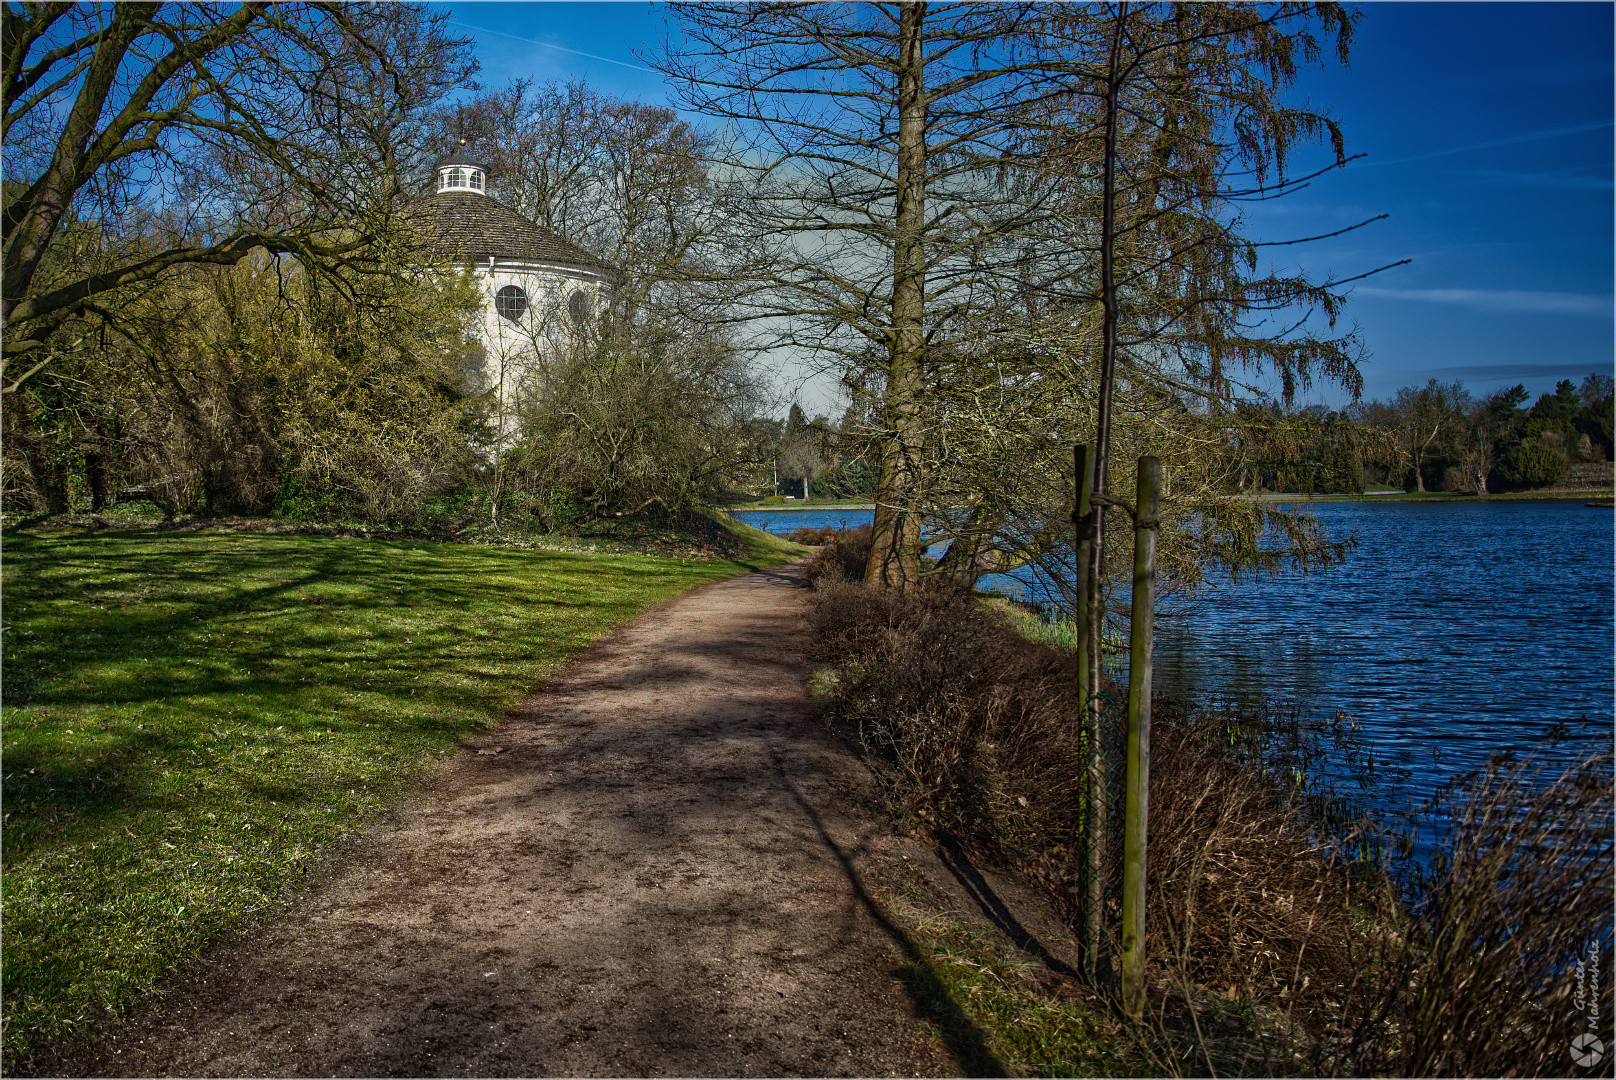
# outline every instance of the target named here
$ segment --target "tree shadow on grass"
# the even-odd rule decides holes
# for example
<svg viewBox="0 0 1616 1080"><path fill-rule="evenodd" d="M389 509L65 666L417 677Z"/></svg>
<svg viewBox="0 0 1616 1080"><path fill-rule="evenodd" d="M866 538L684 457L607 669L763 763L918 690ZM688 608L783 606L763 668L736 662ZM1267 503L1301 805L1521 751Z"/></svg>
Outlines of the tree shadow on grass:
<svg viewBox="0 0 1616 1080"><path fill-rule="evenodd" d="M326 801L331 778L320 773L328 739L350 741L341 770L367 755L399 764L484 723L518 692L532 657L564 657L643 604L644 591L670 575L666 567L558 554L288 537L103 533L93 537L8 537L5 703L9 708L5 778L8 857L110 820L178 808L196 793L155 781L163 771L195 773L236 790L242 798L289 808ZM584 579L584 566L605 571L599 584ZM52 717L40 726L19 709Z"/></svg>

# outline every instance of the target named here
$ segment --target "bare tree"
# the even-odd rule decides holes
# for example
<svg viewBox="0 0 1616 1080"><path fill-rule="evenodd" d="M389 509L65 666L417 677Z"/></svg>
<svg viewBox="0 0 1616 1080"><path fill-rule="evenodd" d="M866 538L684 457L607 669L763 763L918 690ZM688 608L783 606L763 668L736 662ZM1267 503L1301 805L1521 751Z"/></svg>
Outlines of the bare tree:
<svg viewBox="0 0 1616 1080"><path fill-rule="evenodd" d="M732 206L751 234L753 258L741 275L747 286L732 318L751 322L766 345L811 351L836 368L852 391L874 405L880 476L868 580L899 589L912 588L921 576L928 389L935 377L933 360L961 341L966 314L991 302L996 272L1010 266L1002 239L1046 212L1006 189L1003 171L1016 163L1016 126L1025 109L1059 90L1049 80L1058 65L1019 32L1026 6L903 3L857 5L676 5L686 44L660 61L689 107L721 122L732 135L716 165L735 193Z"/></svg>
<svg viewBox="0 0 1616 1080"><path fill-rule="evenodd" d="M1432 378L1423 388L1404 387L1397 390L1391 405L1401 448L1413 473L1416 491L1424 493L1423 467L1431 446L1446 428L1462 418L1470 397L1460 382L1443 384Z"/></svg>
<svg viewBox="0 0 1616 1080"><path fill-rule="evenodd" d="M501 200L620 271L612 302L616 320L629 323L645 318L690 322L699 300L686 285L690 280L723 281L731 245L731 207L723 202L705 164L711 138L669 109L611 97L580 81L536 86L524 80L435 113L433 145L443 152L460 146L489 163L492 182Z"/></svg>
<svg viewBox="0 0 1616 1080"><path fill-rule="evenodd" d="M49 361L57 333L82 311L111 313L109 294L155 279L174 267L193 264L233 265L257 250L293 255L311 270L386 261L390 221L403 196L400 172L420 151L414 140L422 111L475 70L465 43L444 33L446 15L410 5L252 2L238 5L134 3L102 5L7 3L3 15L3 136L9 177L4 204L4 302L6 362L28 365L21 375L6 373L8 393Z"/></svg>
<svg viewBox="0 0 1616 1080"><path fill-rule="evenodd" d="M795 401L789 411L777 457L778 477L799 481L802 498L807 498L814 480L833 467L834 439L828 417L819 416L810 422Z"/></svg>
<svg viewBox="0 0 1616 1080"><path fill-rule="evenodd" d="M1488 478L1509 445L1511 433L1515 431L1520 407L1529 397L1523 385L1518 385L1495 393L1485 400L1471 399L1465 429L1459 441L1459 457L1462 467L1476 494L1488 494Z"/></svg>
<svg viewBox="0 0 1616 1080"><path fill-rule="evenodd" d="M1287 393L1319 377L1358 389L1354 335L1322 336L1295 325L1312 307L1334 322L1346 281L1319 282L1257 270L1261 243L1244 235L1238 202L1282 196L1307 178L1287 174L1294 146L1323 139L1341 163L1340 135L1326 117L1279 100L1299 65L1322 56L1321 36L1348 37L1351 23L1336 6L1134 5L949 5L914 2L851 8L816 5L680 8L688 47L663 62L689 104L745 135L722 159L758 251L738 318L758 321L770 342L834 358L851 390L877 404L881 472L869 580L906 589L927 573L919 558L928 540L955 541L942 572L1004 564L1058 538L1059 506L999 497L1026 487L1000 480L1015 453L994 465L986 448L1040 445L1028 422L1081 442L1061 395L1095 394L1090 420L1109 430L1112 390L1126 380L1132 407L1162 406L1128 419L1162 428L1180 418L1227 414L1258 371L1279 375ZM974 477L958 464L967 445L971 460L993 466ZM1071 476L1042 448L1035 455L1052 476ZM1189 438L1207 446L1228 436L1202 431ZM1047 410L1026 421L1018 411L1034 401ZM1091 362L1102 377L1076 377Z"/></svg>

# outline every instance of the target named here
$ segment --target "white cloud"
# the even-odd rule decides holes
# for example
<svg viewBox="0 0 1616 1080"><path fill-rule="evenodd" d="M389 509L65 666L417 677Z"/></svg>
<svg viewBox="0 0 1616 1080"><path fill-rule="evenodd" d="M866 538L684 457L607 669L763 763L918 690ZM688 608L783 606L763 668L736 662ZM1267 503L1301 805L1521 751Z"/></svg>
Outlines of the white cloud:
<svg viewBox="0 0 1616 1080"><path fill-rule="evenodd" d="M1610 317L1613 313L1613 298L1608 296L1522 290L1452 289L1403 289L1376 287L1360 287L1353 291L1355 295L1429 303L1450 304L1494 311L1532 312L1600 317Z"/></svg>

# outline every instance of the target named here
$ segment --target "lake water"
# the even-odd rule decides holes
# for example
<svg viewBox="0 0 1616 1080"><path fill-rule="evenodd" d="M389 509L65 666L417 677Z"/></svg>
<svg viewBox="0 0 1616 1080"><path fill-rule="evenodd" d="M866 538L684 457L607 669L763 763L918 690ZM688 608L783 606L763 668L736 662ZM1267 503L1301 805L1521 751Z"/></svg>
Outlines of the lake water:
<svg viewBox="0 0 1616 1080"><path fill-rule="evenodd" d="M1304 577L1291 576L1229 588L1223 601L1181 619L1157 621L1157 688L1223 694L1254 690L1297 699L1317 715L1348 712L1383 763L1411 770L1410 779L1386 794L1402 801L1423 797L1453 775L1481 765L1493 750L1529 750L1556 724L1586 717L1608 733L1616 697L1613 681L1613 547L1616 513L1579 502L1315 503L1306 507L1334 537L1357 531L1361 542L1342 565ZM735 516L781 535L803 525L852 527L870 522L871 511L750 511ZM1021 595L1020 584L1002 590Z"/></svg>
<svg viewBox="0 0 1616 1080"><path fill-rule="evenodd" d="M799 528L853 528L873 522L873 509L832 508L789 510L776 507L768 510L731 511L731 516L762 530L783 536Z"/></svg>

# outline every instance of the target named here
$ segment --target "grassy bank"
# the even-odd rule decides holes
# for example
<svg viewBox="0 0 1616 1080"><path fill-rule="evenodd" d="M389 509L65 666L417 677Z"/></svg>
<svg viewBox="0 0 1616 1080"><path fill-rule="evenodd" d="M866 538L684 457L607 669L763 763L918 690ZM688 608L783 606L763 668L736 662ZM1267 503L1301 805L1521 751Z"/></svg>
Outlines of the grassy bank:
<svg viewBox="0 0 1616 1080"><path fill-rule="evenodd" d="M408 789L426 766L499 715L591 641L649 606L691 587L786 557L786 544L742 531L746 560L705 561L285 535L112 531L95 534L9 535L4 546L4 914L5 1058L9 1066L121 1009L183 967L211 942L270 908L327 845Z"/></svg>
<svg viewBox="0 0 1616 1080"><path fill-rule="evenodd" d="M949 897L912 862L887 863L869 881L872 893L910 942L907 961L899 974L918 1003L918 1012L955 1051L967 1076L1149 1076L1159 1071L1101 1001L1065 973L1058 958L1052 965L1013 942L993 924L963 916Z"/></svg>

